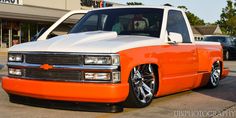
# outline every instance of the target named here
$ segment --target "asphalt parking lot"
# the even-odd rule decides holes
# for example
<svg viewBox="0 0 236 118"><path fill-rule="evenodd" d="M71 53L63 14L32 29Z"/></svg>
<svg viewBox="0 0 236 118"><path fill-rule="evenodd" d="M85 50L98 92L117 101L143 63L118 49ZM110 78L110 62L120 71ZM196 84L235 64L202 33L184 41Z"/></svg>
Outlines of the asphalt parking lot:
<svg viewBox="0 0 236 118"><path fill-rule="evenodd" d="M218 88L212 89L202 88L190 91L188 91L171 95L154 99L151 105L145 108L140 109L129 108L125 108L124 112L118 113L105 113L91 112L75 111L54 109L44 108L11 103L8 101L8 97L6 93L0 88L0 118L81 118L87 117L106 118L112 117L117 118L125 117L134 118L141 118L145 117L152 118L156 117L161 118L183 118L181 117L188 118L236 118L236 61L226 61L225 66L229 67L231 71L230 76L223 80ZM6 75L6 69L3 68L0 72L0 76Z"/></svg>

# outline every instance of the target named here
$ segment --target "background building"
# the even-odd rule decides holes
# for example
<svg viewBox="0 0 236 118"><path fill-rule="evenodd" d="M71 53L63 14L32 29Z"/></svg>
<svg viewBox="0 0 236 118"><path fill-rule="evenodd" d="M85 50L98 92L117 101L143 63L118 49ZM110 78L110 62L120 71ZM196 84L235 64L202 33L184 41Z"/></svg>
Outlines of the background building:
<svg viewBox="0 0 236 118"><path fill-rule="evenodd" d="M0 0L0 51L3 52L8 50L6 49L16 44L22 43L30 41L31 37L35 35L42 27L47 27L49 26L58 19L70 10L79 9L81 9L81 4L80 0Z"/></svg>
<svg viewBox="0 0 236 118"><path fill-rule="evenodd" d="M58 19L69 11L71 10L80 9L90 9L100 7L119 6L123 4L119 4L105 1L97 0L0 0L0 52L5 52L9 49L8 48L14 45L30 41L31 38L40 31L40 29L49 27L51 25ZM84 2L88 3L86 2L89 1L91 5L85 4L84 3Z"/></svg>
<svg viewBox="0 0 236 118"><path fill-rule="evenodd" d="M204 37L204 35L222 35L222 32L219 26L220 25L209 25L205 26L193 26L191 27L192 29L195 40L202 40Z"/></svg>

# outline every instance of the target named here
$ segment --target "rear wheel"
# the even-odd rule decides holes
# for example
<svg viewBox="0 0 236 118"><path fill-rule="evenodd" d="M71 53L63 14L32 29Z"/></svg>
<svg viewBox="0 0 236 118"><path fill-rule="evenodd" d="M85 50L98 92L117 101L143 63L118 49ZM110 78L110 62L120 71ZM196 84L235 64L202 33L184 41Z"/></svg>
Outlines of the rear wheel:
<svg viewBox="0 0 236 118"><path fill-rule="evenodd" d="M151 64L145 64L147 65L142 65L134 67L130 74L129 82L130 88L129 95L126 101L125 102L125 106L128 107L138 107L138 108L147 106L151 103L157 88L156 76L154 72L153 67Z"/></svg>
<svg viewBox="0 0 236 118"><path fill-rule="evenodd" d="M211 73L209 82L208 83L208 87L213 88L217 87L219 84L220 79L221 75L221 66L220 62L215 62L217 63L213 64Z"/></svg>

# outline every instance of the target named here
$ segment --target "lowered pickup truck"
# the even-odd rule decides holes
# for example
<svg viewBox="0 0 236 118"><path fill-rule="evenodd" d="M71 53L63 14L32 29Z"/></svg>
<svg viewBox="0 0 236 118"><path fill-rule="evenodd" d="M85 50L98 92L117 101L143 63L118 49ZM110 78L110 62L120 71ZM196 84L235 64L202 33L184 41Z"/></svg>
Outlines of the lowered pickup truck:
<svg viewBox="0 0 236 118"><path fill-rule="evenodd" d="M8 60L8 64L9 76L2 79L2 88L9 94L10 100L16 95L41 99L99 103L107 103L111 104L122 103L129 107L144 107L150 104L153 98L188 90L203 86L208 86L212 88L217 87L221 79L227 76L228 72L224 67L222 56L222 48L219 43L201 42L195 42L190 25L184 11L176 8L164 6L162 7L155 7L138 6L134 7L128 7L106 8L92 10L87 13L82 19L77 22L67 34L48 38L39 38L37 41L16 45L9 49Z"/></svg>

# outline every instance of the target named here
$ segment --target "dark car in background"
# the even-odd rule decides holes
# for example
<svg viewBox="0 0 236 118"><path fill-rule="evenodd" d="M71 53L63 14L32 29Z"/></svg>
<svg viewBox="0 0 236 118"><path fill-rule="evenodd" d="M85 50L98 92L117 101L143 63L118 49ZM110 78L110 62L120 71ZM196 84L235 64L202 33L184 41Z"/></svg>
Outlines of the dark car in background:
<svg viewBox="0 0 236 118"><path fill-rule="evenodd" d="M211 35L209 36L205 36L203 40L204 41L214 42L218 42L221 43L221 44L223 48L223 55L225 60L229 60L234 59L236 58L236 41L234 37L226 36L222 35L222 36Z"/></svg>
<svg viewBox="0 0 236 118"><path fill-rule="evenodd" d="M236 37L233 37L233 41L236 42Z"/></svg>

